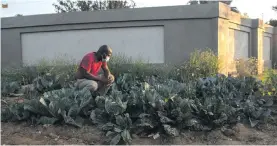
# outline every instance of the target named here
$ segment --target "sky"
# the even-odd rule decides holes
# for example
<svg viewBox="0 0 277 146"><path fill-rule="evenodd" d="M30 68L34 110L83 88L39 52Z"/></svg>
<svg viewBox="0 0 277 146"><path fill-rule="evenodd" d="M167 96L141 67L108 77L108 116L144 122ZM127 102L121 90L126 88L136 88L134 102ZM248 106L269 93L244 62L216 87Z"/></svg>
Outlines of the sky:
<svg viewBox="0 0 277 146"><path fill-rule="evenodd" d="M54 8L52 5L57 0L1 0L2 3L8 3L9 7L5 9L1 8L1 17L11 17L16 15L17 14L29 15L44 14L51 13L55 13ZM243 13L247 13L249 17L254 19L257 18L263 19L266 22L271 19L273 18L277 18L277 13L272 10L272 6L277 4L277 0L233 0L231 7L232 6L237 7L240 12ZM189 0L134 0L136 3L138 7L143 7L164 6L185 5L186 5Z"/></svg>

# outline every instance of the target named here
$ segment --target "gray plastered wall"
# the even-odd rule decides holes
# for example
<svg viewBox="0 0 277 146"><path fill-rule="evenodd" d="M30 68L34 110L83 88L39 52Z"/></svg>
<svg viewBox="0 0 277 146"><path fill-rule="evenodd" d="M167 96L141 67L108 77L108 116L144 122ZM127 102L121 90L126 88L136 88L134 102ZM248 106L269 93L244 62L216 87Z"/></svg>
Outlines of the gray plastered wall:
<svg viewBox="0 0 277 146"><path fill-rule="evenodd" d="M246 47L249 50L240 52L247 52L248 57L258 57L262 62L263 39L265 34L271 38L272 64L276 63L276 29L264 24L260 20L244 18L238 14L231 11L227 5L220 3L212 3L214 4L161 7L147 8L127 9L103 11L89 12L74 12L58 14L51 14L17 17L1 18L2 25L1 26L2 35L1 46L1 63L3 67L12 65L19 66L23 66L22 53L21 34L27 33L50 32L54 32L70 30L84 30L93 29L116 28L141 27L158 26L162 26L164 30L164 63L171 64L175 64L180 63L189 58L190 53L195 49L211 48L217 53L225 58L224 64L228 66L234 58L234 54L229 54ZM222 73L226 73L231 70L227 67ZM243 38L248 42L241 42ZM232 36L232 31L235 34ZM238 44L245 44L241 46Z"/></svg>

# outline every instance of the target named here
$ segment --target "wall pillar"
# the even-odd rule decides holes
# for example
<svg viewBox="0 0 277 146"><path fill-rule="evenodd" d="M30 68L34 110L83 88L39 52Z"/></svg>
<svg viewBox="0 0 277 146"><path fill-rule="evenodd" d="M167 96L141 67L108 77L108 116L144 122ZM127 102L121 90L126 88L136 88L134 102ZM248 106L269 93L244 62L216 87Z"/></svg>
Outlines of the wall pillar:
<svg viewBox="0 0 277 146"><path fill-rule="evenodd" d="M229 72L230 57L228 55L229 45L228 41L229 37L229 20L224 19L220 18L216 18L217 24L217 35L218 39L217 40L217 48L219 60L219 66L220 68L219 73L227 75Z"/></svg>
<svg viewBox="0 0 277 146"><path fill-rule="evenodd" d="M263 72L264 68L263 51L263 32L263 21L258 19L254 19L256 20L252 20L252 24L253 26L251 32L252 36L251 34L252 45L251 52L251 56L257 58L258 63L257 66L258 70L258 74L261 74Z"/></svg>
<svg viewBox="0 0 277 146"><path fill-rule="evenodd" d="M277 27L275 27L273 32L272 41L272 47L273 45L272 50L272 67L277 69Z"/></svg>

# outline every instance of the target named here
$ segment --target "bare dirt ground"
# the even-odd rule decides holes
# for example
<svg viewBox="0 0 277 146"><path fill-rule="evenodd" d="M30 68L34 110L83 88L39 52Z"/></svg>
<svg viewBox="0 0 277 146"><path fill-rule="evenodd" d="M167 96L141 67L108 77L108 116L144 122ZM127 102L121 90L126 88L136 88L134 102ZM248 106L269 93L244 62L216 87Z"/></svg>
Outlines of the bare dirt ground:
<svg viewBox="0 0 277 146"><path fill-rule="evenodd" d="M1 122L1 145L45 145L83 145L104 144L105 138L104 133L96 128L95 126L84 126L81 128L76 128L71 126L65 125L31 125L30 123L24 122L7 123ZM185 131L181 133L179 137L174 138L165 140L164 138L159 138L154 140L153 138L144 138L132 135L133 139L132 144L137 145L157 145L162 144L183 145L188 144L192 145L209 144L232 145L242 145L246 144L257 145L261 144L272 145L277 144L277 123L271 123L273 124L261 125L256 128L250 128L242 124L237 124L234 128L223 131L220 129L214 130L211 132L205 132ZM18 102L22 102L19 99Z"/></svg>
<svg viewBox="0 0 277 146"><path fill-rule="evenodd" d="M33 126L25 122L19 123L2 123L1 136L1 145L23 145L64 145L71 144L82 145L103 144L105 139L104 137L104 133L92 126L85 126L81 128L75 128L71 126L61 125L56 125L45 126L41 125L37 126ZM175 138L171 140L166 143L159 138L155 140L151 138L141 138L133 135L133 140L132 144L139 145L145 145L172 144L177 145L192 144L190 145L199 144L210 144L233 145L237 145L250 144L257 145L263 144L270 145L277 144L277 126L269 125L264 125L261 130L254 129L248 128L241 124L236 125L238 132L225 136L221 130L215 130L211 132L207 133L203 132L193 132L189 131L183 132L180 136Z"/></svg>

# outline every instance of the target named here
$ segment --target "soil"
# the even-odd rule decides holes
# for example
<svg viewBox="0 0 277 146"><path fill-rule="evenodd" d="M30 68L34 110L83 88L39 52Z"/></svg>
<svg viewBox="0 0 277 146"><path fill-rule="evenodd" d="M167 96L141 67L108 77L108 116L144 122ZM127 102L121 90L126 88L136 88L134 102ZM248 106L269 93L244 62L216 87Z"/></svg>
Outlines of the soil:
<svg viewBox="0 0 277 146"><path fill-rule="evenodd" d="M1 145L74 145L100 145L105 143L105 137L103 132L99 130L94 126L86 125L81 128L77 128L67 125L32 125L26 122L6 122L8 123L1 122ZM242 124L238 124L232 128L222 129L213 130L212 132L206 132L184 131L177 137L170 139L166 139L162 137L155 139L148 137L143 138L132 134L133 139L132 144L137 145L158 145L162 144L181 145L199 145L203 144L226 145L277 145L277 123L271 123L273 124L260 125L256 128L251 128L247 126ZM2 105L6 103L2 103Z"/></svg>
<svg viewBox="0 0 277 146"><path fill-rule="evenodd" d="M68 145L92 145L96 144L98 145L103 144L105 140L104 133L100 131L95 127L91 126L84 126L78 129L71 126L63 125L40 125L34 126L29 124L25 122L19 123L2 123L1 134L1 145ZM272 145L277 144L277 126L271 125L264 125L261 130L249 128L239 123L236 127L239 131L239 132L232 134L226 136L222 131L218 129L208 133L202 132L195 132L189 131L183 132L180 136L170 140L166 141L162 141L162 137L155 140L152 138L143 138L133 135L133 139L132 144L137 145L157 145L162 144L183 145L187 144L194 145L208 144L223 145L249 145L247 144L256 145Z"/></svg>

